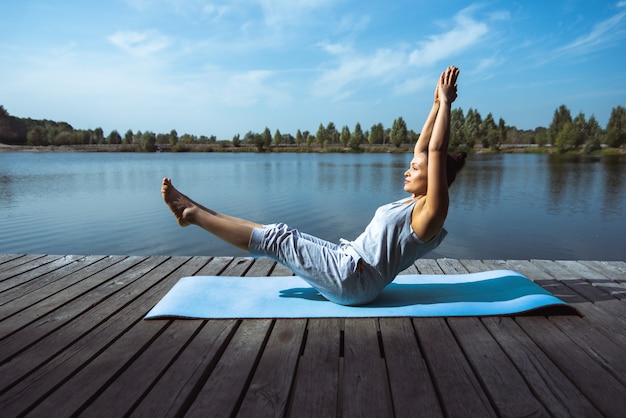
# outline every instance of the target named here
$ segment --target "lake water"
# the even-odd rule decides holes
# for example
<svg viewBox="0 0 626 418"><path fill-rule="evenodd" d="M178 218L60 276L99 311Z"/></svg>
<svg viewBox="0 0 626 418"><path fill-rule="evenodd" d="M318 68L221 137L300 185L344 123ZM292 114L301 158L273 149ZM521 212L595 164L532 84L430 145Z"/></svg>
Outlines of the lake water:
<svg viewBox="0 0 626 418"><path fill-rule="evenodd" d="M180 228L160 198L160 181L165 176L171 177L178 188L211 209L263 223L285 222L294 227L332 241L342 238L353 239L363 230L378 206L403 197L403 174L411 158L410 154L269 154L193 153L184 154L64 153L0 153L0 253L171 255L246 255L195 227ZM450 233L444 242L429 258L626 260L626 156L559 157L544 155L505 154L501 155L472 155L450 191L451 206L446 227Z"/></svg>

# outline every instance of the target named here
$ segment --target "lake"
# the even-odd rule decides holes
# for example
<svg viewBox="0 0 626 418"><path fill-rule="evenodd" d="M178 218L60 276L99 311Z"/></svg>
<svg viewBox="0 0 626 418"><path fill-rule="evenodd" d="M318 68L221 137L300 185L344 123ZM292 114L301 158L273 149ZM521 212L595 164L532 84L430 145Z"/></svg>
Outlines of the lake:
<svg viewBox="0 0 626 418"><path fill-rule="evenodd" d="M141 154L127 153L0 153L0 253L170 255L246 255L195 227L180 228L160 197L161 178L168 175L180 190L214 210L264 223L285 222L301 230L332 241L355 238L367 224L378 206L403 197L403 175L412 156L408 154L176 153ZM478 155L469 156L465 167L450 190L451 204L446 229L450 232L442 245L428 258L499 259L626 260L626 156L559 156L528 154Z"/></svg>

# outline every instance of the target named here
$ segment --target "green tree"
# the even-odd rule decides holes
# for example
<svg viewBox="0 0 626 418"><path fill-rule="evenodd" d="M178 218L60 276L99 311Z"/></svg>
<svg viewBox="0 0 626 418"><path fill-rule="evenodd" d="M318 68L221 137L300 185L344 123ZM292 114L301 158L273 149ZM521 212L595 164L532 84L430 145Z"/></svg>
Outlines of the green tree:
<svg viewBox="0 0 626 418"><path fill-rule="evenodd" d="M507 127L505 122L503 118L499 118L498 129L498 149L500 148L501 144L506 143L507 139Z"/></svg>
<svg viewBox="0 0 626 418"><path fill-rule="evenodd" d="M572 124L572 119L570 111L565 105L561 105L558 109L555 110L552 121L548 129L549 138L553 145L555 145L556 139L561 130L565 127L566 124Z"/></svg>
<svg viewBox="0 0 626 418"><path fill-rule="evenodd" d="M601 149L602 137L602 129L596 119L594 115L592 115L587 122L587 137L585 138L584 149L584 153L588 154L594 151Z"/></svg>
<svg viewBox="0 0 626 418"><path fill-rule="evenodd" d="M279 146L281 143L283 138L279 130L277 128L273 137L273 142L274 146Z"/></svg>
<svg viewBox="0 0 626 418"><path fill-rule="evenodd" d="M339 140L340 134L337 130L334 123L333 122L329 122L326 128L326 139L327 139L329 143L334 144L339 143Z"/></svg>
<svg viewBox="0 0 626 418"><path fill-rule="evenodd" d="M492 113L489 113L481 123L479 127L480 137L483 148L488 148L496 146L498 134L497 129Z"/></svg>
<svg viewBox="0 0 626 418"><path fill-rule="evenodd" d="M355 151L359 150L360 146L364 141L364 136L360 123L356 122L355 128L351 136L351 139L349 145L351 149Z"/></svg>
<svg viewBox="0 0 626 418"><path fill-rule="evenodd" d="M576 131L574 126L571 122L565 124L560 131L556 137L553 145L555 146L560 153L564 153L575 148L576 135Z"/></svg>
<svg viewBox="0 0 626 418"><path fill-rule="evenodd" d="M128 145L132 144L133 140L133 133L130 129L125 133L123 143L127 145Z"/></svg>
<svg viewBox="0 0 626 418"><path fill-rule="evenodd" d="M584 144L586 139L589 135L588 129L589 127L585 117L584 113L580 112L573 120L573 124L575 132L574 148L578 149L580 147Z"/></svg>
<svg viewBox="0 0 626 418"><path fill-rule="evenodd" d="M27 138L27 144L31 146L40 146L47 145L47 141L45 137L46 137L44 129L40 126L35 126L34 128L28 131Z"/></svg>
<svg viewBox="0 0 626 418"><path fill-rule="evenodd" d="M456 148L464 143L465 143L465 131L464 127L465 123L465 117L462 108L456 108L451 110L451 114L450 121L451 119L450 128L450 139L449 144L451 149Z"/></svg>
<svg viewBox="0 0 626 418"><path fill-rule="evenodd" d="M382 123L377 123L379 124L372 125L368 139L369 144L384 144L385 140L385 135L384 128Z"/></svg>
<svg viewBox="0 0 626 418"><path fill-rule="evenodd" d="M99 144L103 144L104 142L104 134L102 128L98 127L99 128L94 129L93 134L93 142L91 143Z"/></svg>
<svg viewBox="0 0 626 418"><path fill-rule="evenodd" d="M172 129L169 135L169 142L172 146L176 145L179 141L179 139L177 131L174 129Z"/></svg>
<svg viewBox="0 0 626 418"><path fill-rule="evenodd" d="M618 148L626 143L626 109L621 105L612 109L609 121L608 121L606 129L606 143L608 146Z"/></svg>
<svg viewBox="0 0 626 418"><path fill-rule="evenodd" d="M139 130L134 134L133 139L133 143L142 147L143 145L143 133Z"/></svg>
<svg viewBox="0 0 626 418"><path fill-rule="evenodd" d="M347 147L350 141L351 137L351 133L349 128L346 124L342 129L341 132L340 137L339 139L341 144L345 147Z"/></svg>
<svg viewBox="0 0 626 418"><path fill-rule="evenodd" d="M470 108L467 113L464 124L465 138L464 142L468 147L473 148L476 142L480 140L481 136L481 128L482 118L480 114L477 110Z"/></svg>
<svg viewBox="0 0 626 418"><path fill-rule="evenodd" d="M272 141L272 136L270 131L268 127L266 127L262 134L258 135L254 135L254 142L259 152L263 152L271 147Z"/></svg>
<svg viewBox="0 0 626 418"><path fill-rule="evenodd" d="M534 132L534 143L536 144L540 147L545 147L549 142L549 134L547 128L543 127L537 127Z"/></svg>
<svg viewBox="0 0 626 418"><path fill-rule="evenodd" d="M141 143L143 150L147 152L155 152L157 148L156 145L156 134L152 132L148 131L146 131L146 132L142 134Z"/></svg>
<svg viewBox="0 0 626 418"><path fill-rule="evenodd" d="M111 131L107 138L107 143L110 144L114 145L118 145L122 143L122 138L118 131L116 130L112 130L114 131Z"/></svg>
<svg viewBox="0 0 626 418"><path fill-rule="evenodd" d="M303 136L300 130L301 129L298 129L296 135L295 141L297 146L299 146L302 144L303 140Z"/></svg>
<svg viewBox="0 0 626 418"><path fill-rule="evenodd" d="M318 143L321 147L323 147L328 143L328 139L326 135L326 131L323 125L323 124L320 123L317 132L315 136Z"/></svg>
<svg viewBox="0 0 626 418"><path fill-rule="evenodd" d="M170 136L168 134L160 133L158 134L156 134L156 143L159 144L169 144L170 140Z"/></svg>
<svg viewBox="0 0 626 418"><path fill-rule="evenodd" d="M240 136L240 134L237 134L233 136L232 141L232 145L235 147L239 147L241 143Z"/></svg>
<svg viewBox="0 0 626 418"><path fill-rule="evenodd" d="M398 117L393 123L390 134L390 139L391 143L395 145L398 149L402 143L407 142L408 137L408 133L406 124L402 117Z"/></svg>
<svg viewBox="0 0 626 418"><path fill-rule="evenodd" d="M88 131L84 130L77 130L73 132L72 131L72 136L71 140L72 144L83 145L88 144L89 142L90 137Z"/></svg>

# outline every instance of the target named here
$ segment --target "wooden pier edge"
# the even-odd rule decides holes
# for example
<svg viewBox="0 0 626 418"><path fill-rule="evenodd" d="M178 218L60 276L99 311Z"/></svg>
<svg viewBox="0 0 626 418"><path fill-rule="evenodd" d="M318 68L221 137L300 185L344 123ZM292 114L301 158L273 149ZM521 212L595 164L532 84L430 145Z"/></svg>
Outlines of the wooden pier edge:
<svg viewBox="0 0 626 418"><path fill-rule="evenodd" d="M216 320L142 320L145 315L181 277L194 275L252 276L287 275L291 272L267 259L228 257L0 254L0 409L3 417L32 416L154 416L333 417L436 416L459 417L526 416L623 417L626 406L626 263L622 261L420 259L404 273L451 274L506 269L517 270L578 310L582 316L547 312L516 316L416 318Z"/></svg>

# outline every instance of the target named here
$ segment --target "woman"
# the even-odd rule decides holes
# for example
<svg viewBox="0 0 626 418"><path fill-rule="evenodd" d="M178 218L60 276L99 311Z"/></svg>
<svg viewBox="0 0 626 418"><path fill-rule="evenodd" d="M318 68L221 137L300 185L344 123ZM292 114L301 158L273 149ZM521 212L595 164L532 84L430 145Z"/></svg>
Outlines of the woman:
<svg viewBox="0 0 626 418"><path fill-rule="evenodd" d="M449 139L451 104L456 98L456 81L460 70L452 66L442 73L435 91L434 104L416 144L413 158L405 175L404 188L411 196L378 208L372 220L363 233L353 241L341 240L339 244L331 243L298 231L282 223L264 225L218 213L195 202L175 189L168 177L162 181L162 196L181 226L195 224L233 245L250 253L254 257L266 256L286 266L333 302L348 305L357 305L372 302L387 284L391 283L398 273L410 266L415 260L438 246L447 233L443 227L447 215L449 202L448 187L464 164L465 153L452 156L447 153Z"/></svg>

